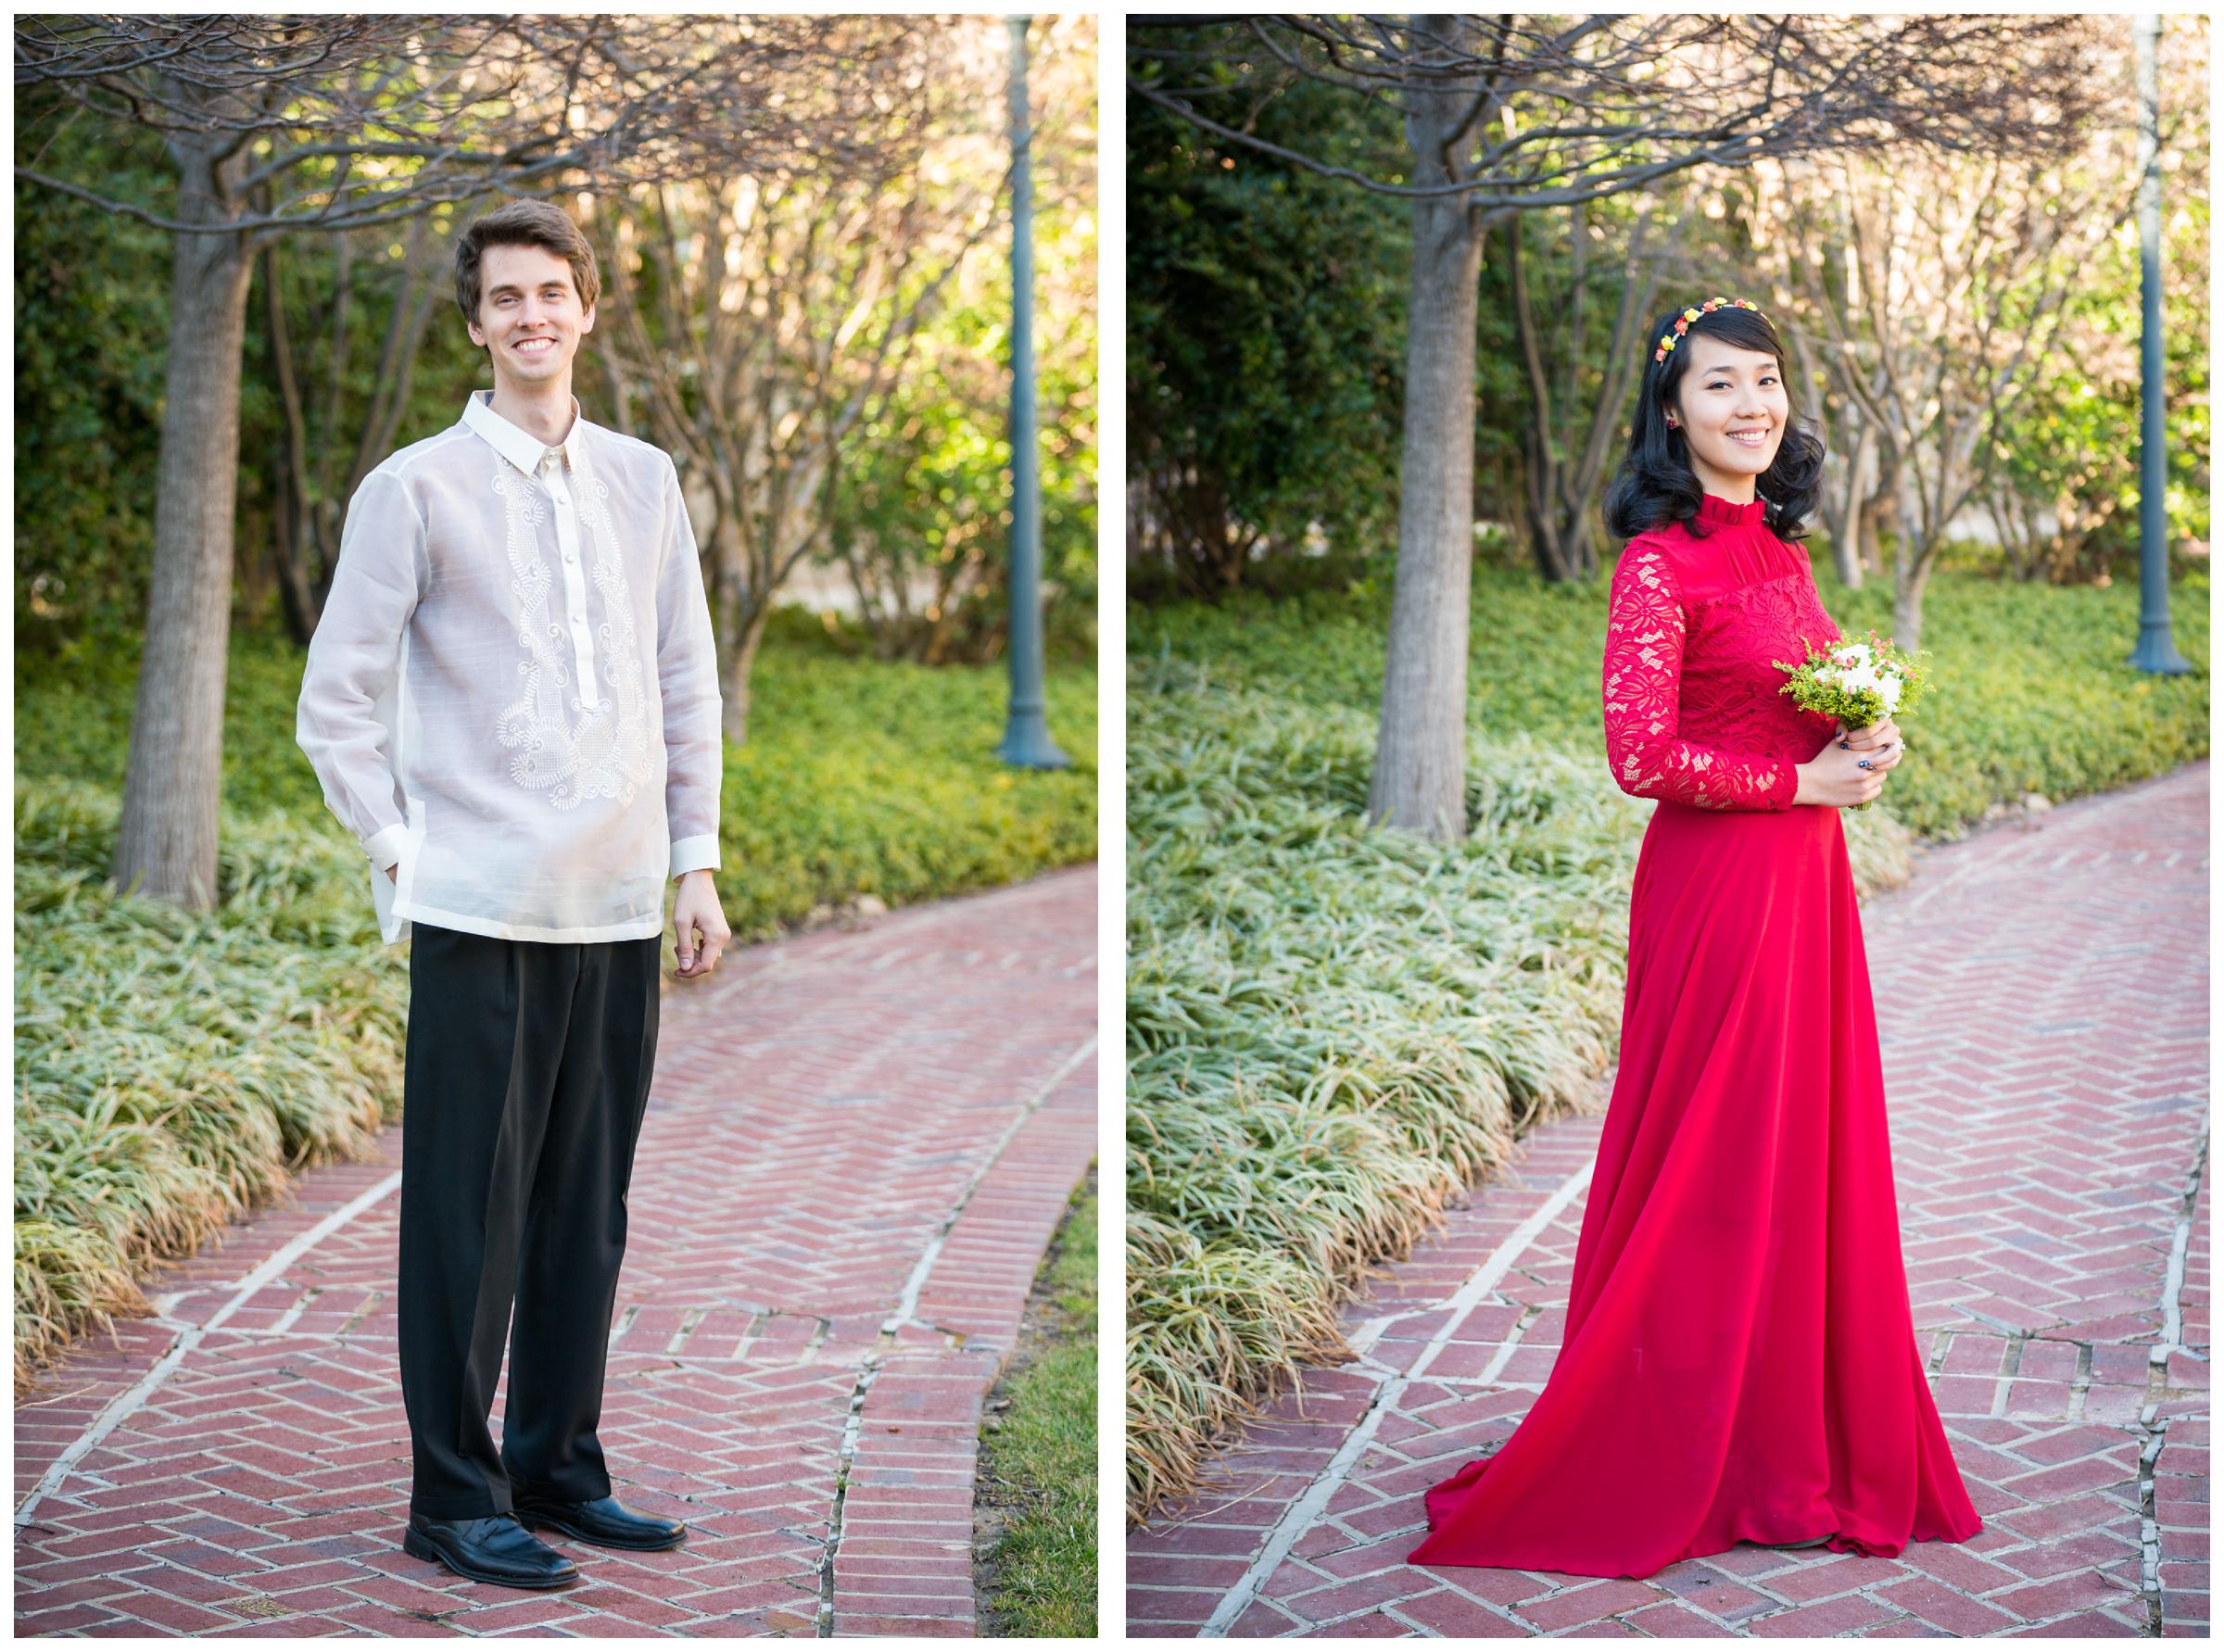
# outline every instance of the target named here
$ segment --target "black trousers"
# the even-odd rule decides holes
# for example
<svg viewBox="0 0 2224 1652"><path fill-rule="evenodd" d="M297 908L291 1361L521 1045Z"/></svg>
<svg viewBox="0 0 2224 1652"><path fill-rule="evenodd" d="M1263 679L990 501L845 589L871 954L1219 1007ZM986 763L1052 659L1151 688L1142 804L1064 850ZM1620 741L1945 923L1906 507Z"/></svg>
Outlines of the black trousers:
<svg viewBox="0 0 2224 1652"><path fill-rule="evenodd" d="M398 1308L399 1365L413 1455L412 1514L448 1520L509 1512L514 1490L569 1502L611 1494L598 1435L608 1339L626 1233L626 1192L651 1080L658 1027L659 938L581 944L516 941L414 925L406 1056ZM499 1455L487 1423L506 1339L511 1366Z"/></svg>

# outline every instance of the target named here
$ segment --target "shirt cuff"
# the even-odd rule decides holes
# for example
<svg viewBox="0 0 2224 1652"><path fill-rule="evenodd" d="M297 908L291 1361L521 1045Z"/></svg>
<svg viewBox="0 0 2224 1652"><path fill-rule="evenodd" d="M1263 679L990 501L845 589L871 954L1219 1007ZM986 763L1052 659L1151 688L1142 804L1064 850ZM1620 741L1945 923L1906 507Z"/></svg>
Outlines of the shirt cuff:
<svg viewBox="0 0 2224 1652"><path fill-rule="evenodd" d="M675 840L671 850L670 877L676 878L690 871L717 868L720 860L719 840L715 833Z"/></svg>
<svg viewBox="0 0 2224 1652"><path fill-rule="evenodd" d="M381 871L397 864L409 835L407 824L398 824L383 829L363 840L364 850L374 868Z"/></svg>

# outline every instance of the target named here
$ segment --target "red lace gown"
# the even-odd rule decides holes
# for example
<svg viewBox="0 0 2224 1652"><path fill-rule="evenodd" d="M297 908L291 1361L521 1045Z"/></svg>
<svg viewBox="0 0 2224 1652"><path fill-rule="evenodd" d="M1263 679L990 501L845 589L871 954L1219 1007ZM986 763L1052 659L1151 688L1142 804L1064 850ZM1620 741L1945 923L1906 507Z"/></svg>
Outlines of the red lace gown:
<svg viewBox="0 0 2224 1652"><path fill-rule="evenodd" d="M1899 1234L1876 1024L1856 900L1838 809L1794 803L1797 764L1820 753L1836 725L1793 707L1772 663L1840 635L1821 606L1806 555L1763 527L1762 508L1704 497L1701 538L1680 524L1633 538L1614 571L1602 678L1606 740L1614 778L1628 793L1658 800L1635 871L1621 1058L1579 1237L1562 1347L1547 1385L1511 1437L1426 1494L1430 1530L1413 1561L1636 1577L1747 1541L1794 1545L1827 1534L1837 1551L1894 1556L1911 1540L1965 1540L1981 1529L1943 1434L1914 1339Z"/></svg>

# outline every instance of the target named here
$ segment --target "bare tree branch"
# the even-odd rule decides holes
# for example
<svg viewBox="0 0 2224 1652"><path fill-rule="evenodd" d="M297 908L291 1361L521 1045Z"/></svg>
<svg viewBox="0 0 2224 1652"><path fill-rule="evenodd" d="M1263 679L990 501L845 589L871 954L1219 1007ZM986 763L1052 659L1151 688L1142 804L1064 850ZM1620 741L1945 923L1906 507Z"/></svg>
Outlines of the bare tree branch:
<svg viewBox="0 0 2224 1652"><path fill-rule="evenodd" d="M1257 17L1232 21L1223 42L1208 49L1155 44L1174 19L1131 19L1129 92L1227 143L1385 195L1416 199L1464 195L1485 212L1588 201L1706 162L1732 166L1831 147L1902 145L2045 147L2089 119L2099 95L2079 89L2086 32L2078 18L1638 15L1587 17L1556 33L1519 16L1474 16L1463 19L1478 49L1400 18ZM1422 90L1465 92L1464 113L1448 129L1460 145L1504 114L1510 129L1445 183L1415 183L1330 162L1268 140L1216 109L1236 95L1269 96L1302 78L1399 101ZM2003 77L1996 70L2010 50L2039 72ZM1213 70L1172 85L1157 71L1168 67Z"/></svg>
<svg viewBox="0 0 2224 1652"><path fill-rule="evenodd" d="M489 190L532 194L590 179L600 187L702 176L740 160L767 170L843 152L854 145L862 68L916 35L926 19L832 20L815 18L402 16L319 18L111 16L19 19L15 33L17 86L49 92L62 113L84 112L193 142L220 159L244 146L251 160L231 187L230 230L247 234L307 224L332 230L382 225ZM97 180L63 177L23 164L17 177L176 233L207 233L207 223L149 201L116 197ZM244 205L248 194L284 178L290 191L258 211Z"/></svg>

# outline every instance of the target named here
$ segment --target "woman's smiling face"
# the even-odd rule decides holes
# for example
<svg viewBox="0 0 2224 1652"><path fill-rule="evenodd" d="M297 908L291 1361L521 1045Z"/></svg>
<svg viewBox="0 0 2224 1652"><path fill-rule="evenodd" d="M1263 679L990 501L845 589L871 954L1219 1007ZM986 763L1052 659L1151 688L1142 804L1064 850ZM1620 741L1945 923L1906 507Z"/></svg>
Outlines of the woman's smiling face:
<svg viewBox="0 0 2224 1652"><path fill-rule="evenodd" d="M1768 352L1739 347L1710 335L1693 334L1681 340L1676 348L1691 353L1668 417L1685 439L1692 468L1707 491L1739 503L1753 498L1753 480L1774 463L1789 414L1788 398L1775 358Z"/></svg>

